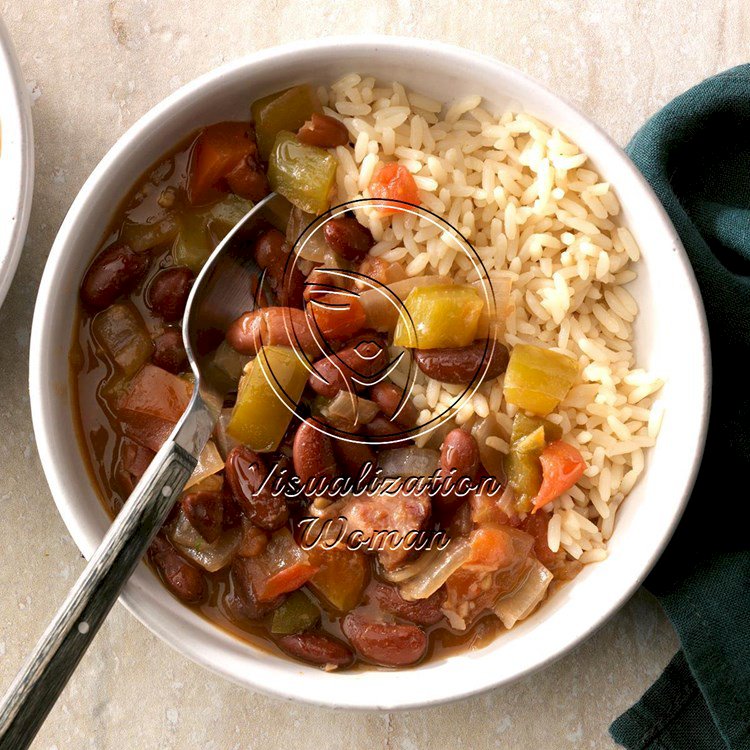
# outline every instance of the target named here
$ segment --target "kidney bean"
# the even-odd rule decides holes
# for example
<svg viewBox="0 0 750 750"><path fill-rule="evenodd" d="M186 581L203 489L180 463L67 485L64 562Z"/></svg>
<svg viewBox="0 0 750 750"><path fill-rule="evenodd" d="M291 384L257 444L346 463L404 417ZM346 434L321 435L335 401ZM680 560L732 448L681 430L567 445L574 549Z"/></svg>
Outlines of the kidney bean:
<svg viewBox="0 0 750 750"><path fill-rule="evenodd" d="M157 536L149 546L149 554L162 579L168 587L177 597L186 602L197 603L204 598L206 591L206 585L203 575L199 569L181 557L175 548L163 537Z"/></svg>
<svg viewBox="0 0 750 750"><path fill-rule="evenodd" d="M178 374L188 369L188 360L184 345L181 331L179 329L170 327L154 339L154 350L152 356L152 360L153 364L174 374Z"/></svg>
<svg viewBox="0 0 750 750"><path fill-rule="evenodd" d="M214 542L221 536L223 529L224 507L224 499L221 492L201 491L184 493L180 501L183 512L192 526L209 544Z"/></svg>
<svg viewBox="0 0 750 750"><path fill-rule="evenodd" d="M486 381L497 377L505 371L509 358L509 351L502 343L494 342L494 351L491 341L479 340L466 347L442 349L432 349L414 350L414 357L420 369L431 378L445 383L458 384L468 384L481 377Z"/></svg>
<svg viewBox="0 0 750 750"><path fill-rule="evenodd" d="M435 624L443 618L441 607L446 598L446 592L443 587L426 599L411 601L403 599L397 587L379 582L375 582L373 592L382 610L386 612L419 625L427 626Z"/></svg>
<svg viewBox="0 0 750 750"><path fill-rule="evenodd" d="M266 272L264 278L271 290L283 305L298 308L302 305L305 283L305 278L295 263L287 269L290 247L285 237L278 229L272 228L263 232L255 241L254 252L257 263Z"/></svg>
<svg viewBox="0 0 750 750"><path fill-rule="evenodd" d="M331 479L336 476L338 470L330 437L320 430L310 420L306 420L298 426L294 439L293 448L293 460L295 472L302 483L314 478L327 478Z"/></svg>
<svg viewBox="0 0 750 750"><path fill-rule="evenodd" d="M175 266L163 270L155 275L149 286L146 297L146 301L152 312L168 322L179 320L183 315L192 284L195 276L192 270L185 266Z"/></svg>
<svg viewBox="0 0 750 750"><path fill-rule="evenodd" d="M270 187L260 160L256 143L252 141L250 145L250 150L246 157L227 175L226 179L230 190L237 195L253 202L258 202L270 192Z"/></svg>
<svg viewBox="0 0 750 750"><path fill-rule="evenodd" d="M342 630L360 656L369 661L382 666L395 667L406 666L417 662L424 657L427 649L428 641L426 634L417 625L376 622L356 613L349 613L342 622Z"/></svg>
<svg viewBox="0 0 750 750"><path fill-rule="evenodd" d="M440 467L443 472L448 473L455 469L455 477L467 477L474 480L478 469L480 459L478 445L475 437L462 429L456 428L449 432L444 439L441 446L440 461Z"/></svg>
<svg viewBox="0 0 750 750"><path fill-rule="evenodd" d="M126 495L130 495L155 456L154 452L138 444L125 439L121 445L116 473L116 478L120 487Z"/></svg>
<svg viewBox="0 0 750 750"><path fill-rule="evenodd" d="M313 366L315 372L311 373L309 380L310 387L317 393L327 398L332 398L341 390L346 389L360 392L366 387L368 378L372 378L387 365L387 356L381 338L374 334L362 334L335 354L319 359Z"/></svg>
<svg viewBox="0 0 750 750"><path fill-rule="evenodd" d="M362 472L362 468L369 462L374 467L376 464L376 458L375 453L369 445L363 442L350 442L346 440L337 439L333 441L333 449L337 462L342 468L347 475L353 478L358 478Z"/></svg>
<svg viewBox="0 0 750 750"><path fill-rule="evenodd" d="M279 345L300 348L309 356L313 356L320 351L308 324L306 314L300 309L288 307L268 307L250 312L246 312L231 324L226 333L226 339L230 346L242 354L255 355L262 345Z"/></svg>
<svg viewBox="0 0 750 750"><path fill-rule="evenodd" d="M324 114L313 113L310 120L306 121L297 133L297 139L302 143L323 148L332 148L345 145L349 142L349 136L347 128L340 120Z"/></svg>
<svg viewBox="0 0 750 750"><path fill-rule="evenodd" d="M284 497L273 494L270 486L262 484L269 474L260 456L246 446L233 447L227 455L225 466L225 477L229 485L232 495L250 521L264 530L272 531L283 526L288 521L288 510Z"/></svg>
<svg viewBox="0 0 750 750"><path fill-rule="evenodd" d="M381 381L372 387L370 391L370 399L374 401L389 421L394 421L394 415L399 407L403 396L403 390L399 388L393 383L386 381ZM416 424L418 413L411 401L407 399L395 419L396 423L406 428L413 428Z"/></svg>
<svg viewBox="0 0 750 750"><path fill-rule="evenodd" d="M92 311L104 309L113 303L117 298L133 289L149 267L150 259L148 255L136 253L126 244L116 241L100 252L89 267L82 282L80 293L83 304Z"/></svg>
<svg viewBox="0 0 750 750"><path fill-rule="evenodd" d="M350 261L359 261L367 254L374 244L374 239L368 228L364 227L355 217L343 216L331 219L325 223L323 231L326 242L335 253Z"/></svg>
<svg viewBox="0 0 750 750"><path fill-rule="evenodd" d="M227 604L232 612L244 618L251 620L257 620L263 618L279 606L285 600L286 596L282 595L272 600L265 602L258 601L254 593L252 573L257 569L257 563L251 560L236 556L231 567L230 578L232 585L232 595L227 598Z"/></svg>
<svg viewBox="0 0 750 750"><path fill-rule="evenodd" d="M293 657L318 666L326 666L345 667L351 665L355 659L352 652L345 644L325 633L309 631L281 637L277 641L279 647L288 654Z"/></svg>

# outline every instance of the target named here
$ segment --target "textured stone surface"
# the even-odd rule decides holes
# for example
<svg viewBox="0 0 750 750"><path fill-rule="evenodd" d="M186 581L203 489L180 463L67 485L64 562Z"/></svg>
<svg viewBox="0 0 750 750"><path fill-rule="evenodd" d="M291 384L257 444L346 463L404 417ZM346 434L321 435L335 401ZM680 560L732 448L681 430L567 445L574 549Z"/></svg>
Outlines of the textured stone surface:
<svg viewBox="0 0 750 750"><path fill-rule="evenodd" d="M30 230L18 273L0 315L0 425L0 515L4 539L0 549L0 683L5 687L83 564L55 509L34 448L27 391L28 342L36 287L57 228L84 179L117 137L144 112L179 85L223 62L260 48L305 37L370 31L436 38L474 48L521 68L580 105L621 143L655 110L689 85L744 59L750 37L750 6L736 0L647 0L510 0L336 2L308 0L0 0L0 11L15 41L34 104L37 179ZM191 664L157 640L119 606L114 610L33 746L41 750L139 748L220 750L306 746L333 748L368 747L410 750L429 746L479 749L505 747L534 750L613 747L605 731L610 721L641 694L676 650L676 638L655 601L640 592L619 614L577 650L544 671L486 695L439 708L405 713L346 713L287 704L240 689Z"/></svg>

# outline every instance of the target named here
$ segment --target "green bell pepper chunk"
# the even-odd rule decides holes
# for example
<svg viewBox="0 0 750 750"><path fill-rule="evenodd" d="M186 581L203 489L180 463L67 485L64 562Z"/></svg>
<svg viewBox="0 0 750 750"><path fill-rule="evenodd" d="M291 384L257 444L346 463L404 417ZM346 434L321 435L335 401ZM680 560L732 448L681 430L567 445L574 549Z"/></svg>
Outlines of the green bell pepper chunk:
<svg viewBox="0 0 750 750"><path fill-rule="evenodd" d="M275 635L288 635L301 632L315 626L320 618L320 610L302 591L296 590L274 612L271 624L271 632Z"/></svg>
<svg viewBox="0 0 750 750"><path fill-rule="evenodd" d="M328 208L330 194L334 184L337 167L337 160L335 156L324 149L300 143L292 132L280 131L276 137L269 161L268 178L272 189L282 195L303 211L318 215Z"/></svg>

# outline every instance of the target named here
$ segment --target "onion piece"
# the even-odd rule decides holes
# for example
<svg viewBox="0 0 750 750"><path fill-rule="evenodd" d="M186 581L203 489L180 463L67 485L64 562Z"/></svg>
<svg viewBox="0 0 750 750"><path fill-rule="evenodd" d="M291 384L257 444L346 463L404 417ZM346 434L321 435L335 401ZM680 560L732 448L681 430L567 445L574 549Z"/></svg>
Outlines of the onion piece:
<svg viewBox="0 0 750 750"><path fill-rule="evenodd" d="M520 585L510 594L503 596L496 601L493 607L495 613L507 629L512 628L515 623L529 616L545 597L549 585L553 578L553 574L536 559L530 558L528 574Z"/></svg>
<svg viewBox="0 0 750 750"><path fill-rule="evenodd" d="M439 453L435 450L428 448L420 448L412 446L404 448L397 448L381 451L378 456L378 467L382 470L383 476L390 478L403 477L429 477L437 470L439 461Z"/></svg>
<svg viewBox="0 0 750 750"><path fill-rule="evenodd" d="M209 572L215 572L227 566L232 560L239 546L242 534L239 526L225 530L216 542L209 544L190 523L181 510L180 515L168 533L170 539L178 550L187 557Z"/></svg>
<svg viewBox="0 0 750 750"><path fill-rule="evenodd" d="M372 401L365 399L345 390L340 390L332 401L321 409L321 415L336 424L340 423L349 426L356 426L369 423L379 413L379 407Z"/></svg>
<svg viewBox="0 0 750 750"><path fill-rule="evenodd" d="M400 593L403 598L409 600L425 599L437 591L455 571L459 569L471 554L471 547L466 538L459 538L451 541L445 549L441 551L434 561L418 574L400 586Z"/></svg>
<svg viewBox="0 0 750 750"><path fill-rule="evenodd" d="M501 428L495 413L491 412L487 417L480 419L472 426L471 431L472 436L476 439L482 464L489 473L497 478L505 477L504 462L505 454L487 445L487 438L492 437L502 437L501 432Z"/></svg>
<svg viewBox="0 0 750 750"><path fill-rule="evenodd" d="M432 275L414 277L397 281L385 287L368 288L359 294L359 299L364 308L367 319L368 327L378 331L391 331L395 328L399 315L399 308L393 300L393 295L403 302L413 289L420 286L452 285L452 279L442 276ZM384 290L390 290L391 294Z"/></svg>
<svg viewBox="0 0 750 750"><path fill-rule="evenodd" d="M399 568L389 571L381 567L379 571L382 578L389 582L398 584L413 578L427 568L436 558L442 552L436 547L432 547L424 552L415 560Z"/></svg>
<svg viewBox="0 0 750 750"><path fill-rule="evenodd" d="M494 299L494 319L490 319L490 311L485 303L482 309L478 322L476 338L499 338L505 328L505 321L510 311L510 297L512 282L510 277L490 274L489 279L492 285L492 291ZM483 278L471 283L479 291L483 301L487 300L484 292L487 279Z"/></svg>
<svg viewBox="0 0 750 750"><path fill-rule="evenodd" d="M217 448L213 440L209 439L199 457L197 465L193 473L186 484L184 489L187 489L201 481L207 477L224 469L224 461Z"/></svg>
<svg viewBox="0 0 750 750"><path fill-rule="evenodd" d="M323 232L323 225L319 225L314 232L307 233L304 243L297 257L315 263L322 263L330 267L335 267L339 265L336 255L325 240ZM286 239L292 247L300 240L307 227L317 218L314 214L307 213L295 206L291 210L286 231Z"/></svg>
<svg viewBox="0 0 750 750"><path fill-rule="evenodd" d="M240 443L228 434L227 427L231 419L233 409L229 407L222 409L214 430L213 438L221 456L225 459L231 449Z"/></svg>

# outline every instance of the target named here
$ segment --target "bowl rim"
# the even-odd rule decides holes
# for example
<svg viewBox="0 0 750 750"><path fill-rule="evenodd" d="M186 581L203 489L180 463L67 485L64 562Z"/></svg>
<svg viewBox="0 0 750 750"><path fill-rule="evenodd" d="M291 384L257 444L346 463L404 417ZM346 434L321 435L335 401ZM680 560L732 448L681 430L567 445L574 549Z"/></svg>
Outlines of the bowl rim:
<svg viewBox="0 0 750 750"><path fill-rule="evenodd" d="M334 698L317 693L313 679L303 690L295 679L266 684L254 674L241 673L227 663L232 659L212 660L213 650L200 643L176 642L161 619L148 612L148 599L133 588L132 582L125 587L119 600L143 625L182 655L235 683L281 698L315 705L358 710L399 710L453 702L516 680L555 662L601 627L628 600L648 574L671 537L689 498L702 458L709 416L711 372L709 340L704 308L692 267L669 217L648 183L612 138L571 103L525 73L491 57L454 45L426 39L373 35L348 35L293 42L252 53L213 69L176 90L144 114L112 146L91 173L70 207L50 252L41 281L34 313L30 343L29 382L32 419L40 460L56 506L77 546L88 560L98 542L87 533L66 496L66 471L57 463L51 431L51 401L43 361L44 348L51 343L47 308L57 273L66 263L66 249L89 197L119 158L155 124L171 111L200 91L243 69L287 57L316 52L334 45L352 51L407 50L416 54L435 54L499 72L553 103L601 143L639 185L651 203L665 231L673 242L675 253L695 304L703 359L697 373L701 395L695 453L684 475L682 498L674 506L673 515L648 559L607 610L563 641L554 652L532 661L502 679L475 668L474 680L432 689L429 697L417 696L412 700L364 699L354 691ZM288 669L285 677L293 677L295 669Z"/></svg>
<svg viewBox="0 0 750 750"><path fill-rule="evenodd" d="M33 195L34 179L34 136L29 95L10 34L1 17L0 19L0 75L8 87L3 92L8 98L2 108L2 150L0 154L0 164L4 158L2 154L6 148L6 134L8 139L7 146L14 154L7 159L14 168L10 190L10 209L2 211L4 220L13 222L6 247L0 247L0 308L4 301L13 279L21 256L28 226Z"/></svg>

